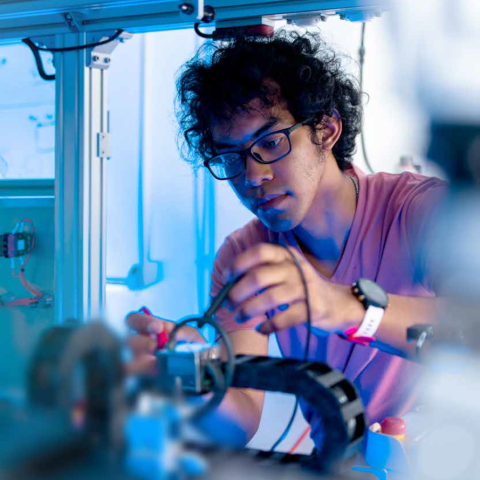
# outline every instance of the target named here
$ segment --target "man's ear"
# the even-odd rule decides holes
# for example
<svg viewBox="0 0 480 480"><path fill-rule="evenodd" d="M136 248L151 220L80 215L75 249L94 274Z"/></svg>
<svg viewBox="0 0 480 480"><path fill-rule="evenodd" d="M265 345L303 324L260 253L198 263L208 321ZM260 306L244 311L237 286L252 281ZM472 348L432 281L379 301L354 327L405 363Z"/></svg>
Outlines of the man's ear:
<svg viewBox="0 0 480 480"><path fill-rule="evenodd" d="M321 139L321 143L322 149L327 150L332 150L334 146L337 142L341 135L342 131L342 121L339 113L335 108L331 116L325 115L322 120L321 128L319 135Z"/></svg>

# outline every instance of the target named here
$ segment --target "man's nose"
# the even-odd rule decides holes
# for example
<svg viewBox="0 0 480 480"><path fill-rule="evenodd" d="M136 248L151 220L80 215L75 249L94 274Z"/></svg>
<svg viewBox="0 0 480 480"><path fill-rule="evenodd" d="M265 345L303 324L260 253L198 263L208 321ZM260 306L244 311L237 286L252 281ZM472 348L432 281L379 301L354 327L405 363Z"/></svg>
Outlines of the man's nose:
<svg viewBox="0 0 480 480"><path fill-rule="evenodd" d="M265 182L271 181L274 178L273 171L270 164L264 164L260 163L253 158L249 153L247 156L245 170L245 180L246 186L251 187L256 187L261 185Z"/></svg>

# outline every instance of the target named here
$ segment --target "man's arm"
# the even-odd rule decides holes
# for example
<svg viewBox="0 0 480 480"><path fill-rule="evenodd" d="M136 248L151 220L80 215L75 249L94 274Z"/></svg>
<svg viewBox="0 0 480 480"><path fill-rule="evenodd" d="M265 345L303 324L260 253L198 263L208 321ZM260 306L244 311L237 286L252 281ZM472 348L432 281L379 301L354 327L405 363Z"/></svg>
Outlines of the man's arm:
<svg viewBox="0 0 480 480"><path fill-rule="evenodd" d="M230 388L218 409L205 417L201 422L201 427L212 440L218 443L226 443L238 446L243 446L251 440L258 428L263 408L265 393L257 390ZM259 334L254 330L243 330L230 333L230 337L236 354L256 355L263 356L268 355L268 337Z"/></svg>
<svg viewBox="0 0 480 480"><path fill-rule="evenodd" d="M431 298L411 297L389 294L389 304L378 330L375 335L376 341L370 345L390 353L394 353L411 358L416 358L415 342L407 343L407 329L416 324L436 324L441 312L446 309L446 299L437 297ZM338 305L337 314L340 318L349 319L345 326L345 330L353 326L359 326L365 315L365 310L362 304L351 294L350 287L338 287L344 289L344 301Z"/></svg>
<svg viewBox="0 0 480 480"><path fill-rule="evenodd" d="M291 255L282 247L269 244L259 244L238 256L235 260L232 270L235 276L243 275L230 292L229 297L234 309L233 316L239 321L244 321L284 304L288 306L258 326L258 331L265 335L303 323L307 317L307 309L305 291L297 267L292 261ZM292 251L301 266L308 289L312 328L325 332L340 334L352 327L358 327L364 319L365 309L359 300L352 294L350 286L343 286L331 283L321 278L311 265L296 252ZM435 324L447 301L441 298L426 298L389 295L390 302L376 336L378 340L374 346L388 352L414 358L415 345L407 343L406 334L408 327L421 323Z"/></svg>
<svg viewBox="0 0 480 480"><path fill-rule="evenodd" d="M216 410L199 421L199 425L206 435L210 437L213 441L234 446L244 446L254 435L259 425L264 399L264 392L247 389L238 389L230 388L222 403ZM170 333L176 324L156 317L132 313L126 319L128 326L137 332L129 338L129 344L134 358L126 367L128 374L145 374L162 375L157 369L156 358L154 354L157 347L156 335L163 331ZM236 354L259 355L268 355L268 338L259 334L254 330L233 331L230 336ZM178 338L188 342L204 342L203 338L197 329L188 326L181 329Z"/></svg>

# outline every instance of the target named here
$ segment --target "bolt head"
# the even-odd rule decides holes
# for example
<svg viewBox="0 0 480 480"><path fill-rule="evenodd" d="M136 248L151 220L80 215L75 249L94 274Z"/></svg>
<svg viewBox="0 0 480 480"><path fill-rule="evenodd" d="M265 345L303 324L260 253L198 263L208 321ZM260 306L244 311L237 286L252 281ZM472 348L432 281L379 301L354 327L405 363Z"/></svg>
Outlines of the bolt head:
<svg viewBox="0 0 480 480"><path fill-rule="evenodd" d="M96 62L99 60L99 57L96 55L93 56L93 61Z"/></svg>
<svg viewBox="0 0 480 480"><path fill-rule="evenodd" d="M104 63L106 63L106 64L110 63L111 59L107 57L107 58L104 59Z"/></svg>
<svg viewBox="0 0 480 480"><path fill-rule="evenodd" d="M184 13L188 15L191 15L194 11L195 9L193 5L189 3L184 3L180 5L179 4L179 9L180 9L182 13Z"/></svg>

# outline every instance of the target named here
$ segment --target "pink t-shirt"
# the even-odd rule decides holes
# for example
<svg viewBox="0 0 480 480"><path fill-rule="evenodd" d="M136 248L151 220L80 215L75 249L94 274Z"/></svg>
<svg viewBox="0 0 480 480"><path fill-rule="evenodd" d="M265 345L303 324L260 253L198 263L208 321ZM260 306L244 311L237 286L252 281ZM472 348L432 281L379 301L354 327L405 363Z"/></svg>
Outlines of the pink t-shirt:
<svg viewBox="0 0 480 480"><path fill-rule="evenodd" d="M348 285L362 277L375 281L389 293L406 296L421 297L435 297L434 280L424 242L428 226L447 191L447 184L439 179L408 173L397 175L382 173L366 176L357 167L348 173L358 176L359 184L359 198L352 225L343 254L330 281L337 284ZM415 363L370 347L351 343L334 334L312 334L310 349L310 359L325 362L344 373L356 386L363 400L370 424L388 416L403 415L413 407L418 389L416 380L422 367ZM301 252L293 232L277 233L268 230L257 218L228 236L218 252L212 275L212 297L227 282L222 273L237 255L256 244L262 242L287 245ZM276 333L282 356L303 359L307 329L304 324ZM242 324L236 323L227 309L221 309L216 316L230 332L253 328L268 317L272 312L254 318ZM313 440L321 430L316 414L306 405L302 404L303 414L312 427Z"/></svg>

